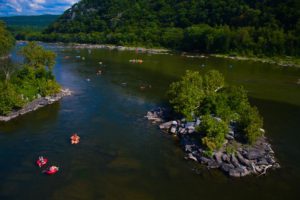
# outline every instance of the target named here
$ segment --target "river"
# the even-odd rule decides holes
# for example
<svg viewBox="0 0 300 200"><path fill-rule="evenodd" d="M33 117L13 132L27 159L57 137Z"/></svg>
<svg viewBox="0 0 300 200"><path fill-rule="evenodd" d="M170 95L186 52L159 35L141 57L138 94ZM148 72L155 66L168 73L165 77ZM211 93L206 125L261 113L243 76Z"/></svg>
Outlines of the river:
<svg viewBox="0 0 300 200"><path fill-rule="evenodd" d="M46 200L75 199L123 199L157 200L176 199L226 199L230 200L241 199L245 200L262 199L295 199L300 196L299 186L300 176L300 87L298 83L300 78L300 69L246 61L238 61L215 58L189 58L178 55L154 55L125 51L120 52L101 49L93 50L67 48L53 44L42 44L47 48L55 51L58 56L54 71L56 78L61 85L74 91L74 95L56 103L6 123L0 123L0 199L42 199ZM243 85L249 93L251 103L258 107L264 119L264 127L282 168L271 172L264 176L254 176L238 179L228 177L218 170L208 170L199 164L183 159L184 155L175 138L161 133L157 126L150 124L144 117L147 111L153 108L165 105L167 98L165 94L169 84L179 78L188 69L204 72L215 68L224 74L228 83L236 85ZM53 176L46 176L34 163L40 154L49 158L49 163L60 167L60 172ZM81 143L73 147L69 142L69 137L76 131L81 137ZM144 59L144 64L133 64L128 61L135 58ZM95 74L100 68L103 72L100 77ZM18 56L13 53L13 58L18 61ZM84 56L85 60L75 57Z"/></svg>

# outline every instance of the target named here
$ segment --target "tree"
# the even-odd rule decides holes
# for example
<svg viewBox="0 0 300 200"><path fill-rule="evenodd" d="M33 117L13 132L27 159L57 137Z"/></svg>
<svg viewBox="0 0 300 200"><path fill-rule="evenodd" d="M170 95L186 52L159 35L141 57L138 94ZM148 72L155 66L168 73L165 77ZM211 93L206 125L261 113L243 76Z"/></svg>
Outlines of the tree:
<svg viewBox="0 0 300 200"><path fill-rule="evenodd" d="M0 57L6 55L11 50L15 43L15 40L11 33L6 29L5 25L1 20L0 22Z"/></svg>
<svg viewBox="0 0 300 200"><path fill-rule="evenodd" d="M247 106L243 111L240 116L240 120L238 121L239 129L243 136L249 144L252 144L256 142L259 137L263 135L263 131L261 129L263 125L263 120L258 111L256 107Z"/></svg>
<svg viewBox="0 0 300 200"><path fill-rule="evenodd" d="M218 149L223 145L225 140L225 136L228 132L229 130L228 125L227 123L223 121L213 117L210 115L204 115L201 119L200 129L205 135L206 136L202 138L202 143L207 147L209 151L212 151Z"/></svg>
<svg viewBox="0 0 300 200"><path fill-rule="evenodd" d="M25 65L27 65L36 69L41 68L47 69L47 70L51 71L53 66L55 65L55 58L56 56L54 52L46 50L35 42L29 42L27 46L24 47L20 50L20 54L25 57L24 58Z"/></svg>
<svg viewBox="0 0 300 200"><path fill-rule="evenodd" d="M7 84L10 80L12 75L16 70L16 68L15 63L14 65L10 59L5 59L1 61L0 62L0 74L2 75L1 79L4 80L5 84Z"/></svg>
<svg viewBox="0 0 300 200"><path fill-rule="evenodd" d="M191 120L194 116L196 110L200 105L204 97L203 85L203 81L201 75L197 72L190 71L186 71L186 73L182 78L180 81L172 83L168 92L168 93L171 105L172 104L175 111L182 114L183 115L189 120Z"/></svg>
<svg viewBox="0 0 300 200"><path fill-rule="evenodd" d="M224 87L225 81L224 83L224 78L222 74L216 70L211 70L204 76L203 81L203 87L206 95L212 94L217 92L219 90Z"/></svg>
<svg viewBox="0 0 300 200"><path fill-rule="evenodd" d="M21 95L16 92L16 90L15 86L9 83L7 84L2 84L0 81L0 115L5 115L9 114L12 110L21 108L24 104L26 102L22 99Z"/></svg>

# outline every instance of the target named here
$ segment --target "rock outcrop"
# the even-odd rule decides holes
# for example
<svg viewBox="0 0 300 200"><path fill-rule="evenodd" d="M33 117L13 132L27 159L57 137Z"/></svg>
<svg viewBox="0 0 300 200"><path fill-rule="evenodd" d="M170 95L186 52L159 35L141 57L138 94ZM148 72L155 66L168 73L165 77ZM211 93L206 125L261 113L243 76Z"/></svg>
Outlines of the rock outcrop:
<svg viewBox="0 0 300 200"><path fill-rule="evenodd" d="M2 121L6 122L11 120L17 117L25 114L36 110L40 108L53 103L60 100L61 99L66 96L69 96L73 93L68 89L62 89L60 90L62 91L57 94L51 96L41 97L34 100L23 107L22 109L18 110L12 112L6 116L0 116L0 121Z"/></svg>
<svg viewBox="0 0 300 200"><path fill-rule="evenodd" d="M268 169L275 169L280 167L279 163L276 161L275 156L270 144L268 142L266 137L259 138L256 143L250 146L239 142L235 139L235 128L231 127L226 137L226 141L223 147L211 155L207 155L204 147L200 143L199 135L196 131L196 127L201 124L201 119L196 119L190 123L183 120L168 121L159 125L160 129L170 134L174 134L180 138L180 144L187 155L184 158L198 162L205 165L210 169L215 169L217 168L221 170L226 174L232 177L241 177L253 174L254 175L265 175ZM150 120L155 122L163 122L163 115L162 108L158 110L148 112L146 117ZM230 152L226 147L231 147Z"/></svg>

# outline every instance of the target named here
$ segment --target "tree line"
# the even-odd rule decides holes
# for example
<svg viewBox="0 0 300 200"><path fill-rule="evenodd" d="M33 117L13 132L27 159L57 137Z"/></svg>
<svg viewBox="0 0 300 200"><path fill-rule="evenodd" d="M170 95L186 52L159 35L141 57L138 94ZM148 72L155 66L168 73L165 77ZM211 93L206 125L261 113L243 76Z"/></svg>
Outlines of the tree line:
<svg viewBox="0 0 300 200"><path fill-rule="evenodd" d="M75 4L43 31L15 30L16 38L22 40L40 40L48 42L74 42L78 43L126 45L130 46L163 47L183 51L195 51L205 53L220 53L265 56L278 56L282 55L299 56L300 52L300 3L296 0L231 0L227 1L221 0L175 0L104 0L100 1L92 0L83 0Z"/></svg>

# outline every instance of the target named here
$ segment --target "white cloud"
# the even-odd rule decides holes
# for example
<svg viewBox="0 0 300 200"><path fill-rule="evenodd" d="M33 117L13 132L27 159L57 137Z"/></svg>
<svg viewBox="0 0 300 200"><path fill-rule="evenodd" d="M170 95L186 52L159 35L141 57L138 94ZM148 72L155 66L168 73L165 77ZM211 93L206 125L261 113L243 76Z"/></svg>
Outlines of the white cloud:
<svg viewBox="0 0 300 200"><path fill-rule="evenodd" d="M71 6L73 4L79 1L80 0L0 0L0 16L15 15L31 15L52 14L60 14L65 10Z"/></svg>

